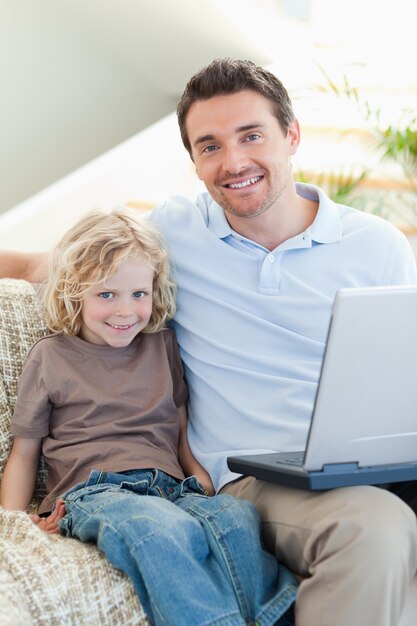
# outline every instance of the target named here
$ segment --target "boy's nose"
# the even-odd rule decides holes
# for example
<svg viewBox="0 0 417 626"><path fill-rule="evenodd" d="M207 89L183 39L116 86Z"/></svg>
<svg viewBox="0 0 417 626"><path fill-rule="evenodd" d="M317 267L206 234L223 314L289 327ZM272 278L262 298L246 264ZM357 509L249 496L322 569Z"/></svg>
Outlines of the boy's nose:
<svg viewBox="0 0 417 626"><path fill-rule="evenodd" d="M121 316L122 317L127 317L131 315L132 313L132 309L130 303L126 301L119 301L119 305L117 309L117 315Z"/></svg>

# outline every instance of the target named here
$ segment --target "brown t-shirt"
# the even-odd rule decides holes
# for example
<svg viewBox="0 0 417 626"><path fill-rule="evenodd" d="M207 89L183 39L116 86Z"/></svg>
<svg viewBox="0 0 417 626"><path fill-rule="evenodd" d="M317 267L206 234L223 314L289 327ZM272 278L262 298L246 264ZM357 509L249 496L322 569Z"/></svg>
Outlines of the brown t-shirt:
<svg viewBox="0 0 417 626"><path fill-rule="evenodd" d="M41 504L39 513L49 511L56 498L77 483L85 481L92 469L117 472L133 469L157 468L182 480L184 475L178 461L179 416L178 409L187 399L187 388L183 379L183 371L174 333L168 329L154 334L139 334L127 348L116 348L91 344L80 339L59 334L47 336L36 343L27 357L19 383L18 396L11 429L13 435L30 438L43 438L42 451L49 469L47 487L48 495Z"/></svg>

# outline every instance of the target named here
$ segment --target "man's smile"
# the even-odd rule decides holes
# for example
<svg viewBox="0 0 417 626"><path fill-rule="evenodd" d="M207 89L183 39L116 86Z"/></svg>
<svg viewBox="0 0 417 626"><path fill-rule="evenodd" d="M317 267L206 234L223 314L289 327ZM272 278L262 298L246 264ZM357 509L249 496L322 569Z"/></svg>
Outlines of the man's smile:
<svg viewBox="0 0 417 626"><path fill-rule="evenodd" d="M262 176L256 176L243 181L234 183L230 183L223 185L225 187L231 189L239 189L247 187L255 184L264 177Z"/></svg>

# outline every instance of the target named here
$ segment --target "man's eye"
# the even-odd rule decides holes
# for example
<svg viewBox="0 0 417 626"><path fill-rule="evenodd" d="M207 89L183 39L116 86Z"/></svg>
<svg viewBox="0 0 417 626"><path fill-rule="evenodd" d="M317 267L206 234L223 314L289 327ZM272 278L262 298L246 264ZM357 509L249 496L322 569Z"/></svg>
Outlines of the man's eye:
<svg viewBox="0 0 417 626"><path fill-rule="evenodd" d="M139 299L145 296L145 292L141 291L137 291L133 293L133 297L137 299Z"/></svg>
<svg viewBox="0 0 417 626"><path fill-rule="evenodd" d="M217 146L213 145L210 145L203 148L203 152L212 152L216 150L217 150Z"/></svg>
<svg viewBox="0 0 417 626"><path fill-rule="evenodd" d="M114 294L111 292L101 292L99 295L100 298L105 299L110 299L114 297Z"/></svg>
<svg viewBox="0 0 417 626"><path fill-rule="evenodd" d="M256 134L251 134L246 137L247 142L248 141L257 141L255 140L259 139L260 135Z"/></svg>

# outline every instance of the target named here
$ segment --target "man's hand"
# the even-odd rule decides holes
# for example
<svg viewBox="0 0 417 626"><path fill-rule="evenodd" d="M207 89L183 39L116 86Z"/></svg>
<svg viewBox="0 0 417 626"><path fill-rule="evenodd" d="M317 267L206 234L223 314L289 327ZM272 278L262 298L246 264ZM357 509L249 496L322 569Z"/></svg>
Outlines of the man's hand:
<svg viewBox="0 0 417 626"><path fill-rule="evenodd" d="M30 517L35 524L42 530L48 534L61 534L58 525L59 521L65 516L66 512L65 505L65 501L61 499L56 501L56 505L53 511L48 517L44 518L31 514Z"/></svg>

